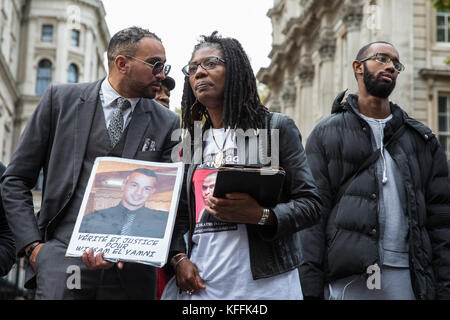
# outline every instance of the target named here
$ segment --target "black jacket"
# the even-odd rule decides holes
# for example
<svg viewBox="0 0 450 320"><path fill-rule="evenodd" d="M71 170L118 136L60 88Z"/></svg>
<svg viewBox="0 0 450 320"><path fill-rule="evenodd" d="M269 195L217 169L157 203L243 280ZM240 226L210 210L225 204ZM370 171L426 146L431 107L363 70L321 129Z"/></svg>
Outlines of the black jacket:
<svg viewBox="0 0 450 320"><path fill-rule="evenodd" d="M271 208L277 219L276 227L269 226L247 225L249 244L249 251L253 279L257 279L269 277L289 271L299 266L301 256L299 230L306 228L318 223L321 201L307 162L305 153L301 143L301 135L292 119L284 115L277 114L277 120L272 122L270 126L279 130L279 164L286 172L282 193L280 201L275 207ZM186 245L183 238L184 232L189 231L188 255L192 248L192 236L195 225L195 200L192 185L192 178L197 165L190 164L184 181L185 185L183 194L184 200L180 202L173 238L171 244L171 257L177 252L185 252ZM245 148L246 154L246 164L255 164L249 162L248 143Z"/></svg>
<svg viewBox="0 0 450 320"><path fill-rule="evenodd" d="M374 164L358 175L348 187L337 204L335 199L343 183L356 172L365 159L373 153L372 144L373 137L370 126L351 108L357 108L358 96L350 95L342 105L343 92L334 102L332 115L321 121L314 129L308 140L306 148L309 163L323 202L323 209L321 215L322 223L301 233L303 255L304 259L300 268L300 275L304 296L318 297L322 296L325 282L356 274L365 274L368 266L379 263L378 240L378 196L379 190ZM395 162L404 181L407 202L405 208L409 223L409 258L412 286L417 299L450 298L450 188L446 157L435 136L428 127L411 118L396 105L391 103L392 118L386 125L384 132L385 144L400 126L406 126L404 133L386 148Z"/></svg>
<svg viewBox="0 0 450 320"><path fill-rule="evenodd" d="M0 276L6 275L10 270L15 261L15 244L12 232L11 231L7 222L1 199L1 192L0 195ZM2 176L5 170L5 166L0 162L0 176Z"/></svg>

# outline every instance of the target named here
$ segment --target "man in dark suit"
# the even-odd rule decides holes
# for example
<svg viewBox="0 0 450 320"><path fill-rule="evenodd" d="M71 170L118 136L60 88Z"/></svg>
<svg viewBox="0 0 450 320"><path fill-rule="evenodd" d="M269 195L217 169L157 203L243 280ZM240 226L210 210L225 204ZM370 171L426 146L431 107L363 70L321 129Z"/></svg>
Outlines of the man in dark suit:
<svg viewBox="0 0 450 320"><path fill-rule="evenodd" d="M7 221L5 215L1 200L1 192L0 194L0 277L5 276L11 269L15 261L15 247L13 235L10 229ZM5 166L0 161L0 176L2 176L5 170Z"/></svg>
<svg viewBox="0 0 450 320"><path fill-rule="evenodd" d="M157 176L152 170L140 168L134 170L128 175L123 184L123 194L120 203L116 206L87 214L83 219L80 227L79 232L90 233L124 235L143 237L159 238L163 238L167 223L168 215L168 211L155 210L145 207L145 204L156 190L157 180Z"/></svg>
<svg viewBox="0 0 450 320"><path fill-rule="evenodd" d="M109 76L94 83L55 85L49 86L24 130L17 149L2 179L3 202L10 226L15 236L18 256L28 256L29 263L26 274L26 288L36 287L36 299L153 299L155 295L156 269L140 264L126 263L121 270L116 264L96 259L102 263L87 263L75 258L66 258L65 254L94 161L96 157L113 156L159 162L171 162L171 150L178 142L171 139L171 132L179 127L179 120L177 116L152 100L170 69L166 64L165 50L160 40L155 34L141 28L131 27L116 33L112 38L108 47ZM31 191L37 180L42 167L44 178L41 211L35 217ZM79 270L82 286L68 284L73 270Z"/></svg>

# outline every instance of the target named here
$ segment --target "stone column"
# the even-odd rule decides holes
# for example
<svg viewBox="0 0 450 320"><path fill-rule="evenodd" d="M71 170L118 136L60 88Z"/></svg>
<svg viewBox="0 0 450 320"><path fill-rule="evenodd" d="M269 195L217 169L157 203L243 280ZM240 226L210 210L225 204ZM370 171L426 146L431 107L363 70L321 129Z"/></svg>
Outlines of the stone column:
<svg viewBox="0 0 450 320"><path fill-rule="evenodd" d="M80 74L83 74L83 81L87 82L94 81L93 79L96 75L95 69L92 68L92 62L91 64L92 59L97 59L97 53L95 49L96 47L92 45L94 41L92 32L91 27L87 26L83 29L84 33L84 41L80 42L80 46L84 47L84 51L89 53L84 58L84 66L82 66L83 70L80 70Z"/></svg>
<svg viewBox="0 0 450 320"><path fill-rule="evenodd" d="M281 104L280 100L278 96L274 96L270 101L270 105L269 108L271 112L276 112L281 113Z"/></svg>
<svg viewBox="0 0 450 320"><path fill-rule="evenodd" d="M361 25L363 17L363 5L360 1L356 0L346 0L343 9L343 22L346 27L347 31L347 49L349 61L348 60L349 66L348 70L343 70L347 79L347 82L350 92L353 93L357 92L358 88L357 83L354 77L354 73L352 67L352 62L355 58L360 48L363 44L361 42Z"/></svg>
<svg viewBox="0 0 450 320"><path fill-rule="evenodd" d="M100 51L98 46L95 46L93 49L94 58L92 63L91 80L89 81L94 81L99 78L103 76L101 75L100 74L100 70L99 65L103 63L103 61L98 58L102 56L99 52Z"/></svg>
<svg viewBox="0 0 450 320"><path fill-rule="evenodd" d="M300 82L300 99L298 117L299 118L295 119L298 126L301 132L303 139L303 145L308 137L313 127L314 122L313 115L314 110L317 106L313 106L313 96L312 98L313 90L313 83L315 71L315 68L310 54L306 53L301 56L300 60L300 64L298 70L298 75Z"/></svg>
<svg viewBox="0 0 450 320"><path fill-rule="evenodd" d="M320 77L319 89L320 93L319 98L319 105L316 112L314 114L315 119L314 120L315 124L326 116L330 114L332 103L336 94L337 94L334 90L334 73L336 72L334 68L334 58L336 50L336 41L333 30L331 26L326 26L321 29L319 41L320 69Z"/></svg>
<svg viewBox="0 0 450 320"><path fill-rule="evenodd" d="M68 75L68 47L70 36L70 30L67 29L67 23L65 17L63 18L58 18L57 28L56 47L56 65L54 71L54 77L51 82L58 83L66 83Z"/></svg>
<svg viewBox="0 0 450 320"><path fill-rule="evenodd" d="M416 117L416 107L424 112L427 99L425 89L427 85L417 77L418 70L426 66L426 61L432 58L426 56L433 51L425 40L433 38L430 35L424 38L420 37L420 31L424 32L430 28L425 19L418 18L423 14L426 18L427 5L424 5L423 10L419 5L411 3L406 0L392 0L387 2L386 8L383 8L383 13L388 10L392 12L391 27L389 38L387 34L385 39L394 44L400 55L400 60L407 68L402 72L398 78L395 90L391 94L390 99L401 106L410 115ZM394 13L400 11L403 13L398 16ZM414 40L411 41L411 34L414 34ZM437 19L433 15L432 20ZM416 12L420 9L422 12ZM432 91L427 92L432 94ZM432 119L432 116L427 119ZM435 105L431 110L437 106Z"/></svg>
<svg viewBox="0 0 450 320"><path fill-rule="evenodd" d="M21 94L28 95L35 95L36 80L37 72L37 61L35 61L35 49L36 41L39 41L41 35L36 35L37 30L39 30L38 20L34 17L30 17L25 20L27 24L26 29L26 38L20 40L27 43L20 47L25 49L26 53L21 53L20 56L25 58L24 64L21 63L19 67L19 78L23 78L23 82L19 84L19 89Z"/></svg>
<svg viewBox="0 0 450 320"><path fill-rule="evenodd" d="M296 85L295 80L293 76L287 76L284 82L282 91L281 96L283 103L284 108L284 113L288 115L293 118L294 118L295 111L296 97Z"/></svg>

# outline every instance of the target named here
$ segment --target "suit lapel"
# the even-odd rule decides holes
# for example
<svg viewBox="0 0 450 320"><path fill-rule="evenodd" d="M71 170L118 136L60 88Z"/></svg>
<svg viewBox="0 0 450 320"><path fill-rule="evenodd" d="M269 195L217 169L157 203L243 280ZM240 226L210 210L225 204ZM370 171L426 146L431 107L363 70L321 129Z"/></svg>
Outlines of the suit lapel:
<svg viewBox="0 0 450 320"><path fill-rule="evenodd" d="M151 105L147 99L140 99L139 103L137 104L133 113L132 118L128 126L128 130L122 155L123 158L127 158L131 159L135 157L137 151L140 143L149 123L149 114L148 114L151 110Z"/></svg>
<svg viewBox="0 0 450 320"><path fill-rule="evenodd" d="M74 157L74 169L73 176L74 180L73 189L77 184L78 178L80 173L83 161L94 116L95 110L98 104L101 104L99 97L100 86L104 79L102 79L94 83L87 88L80 97L80 101L76 108L76 123L75 134Z"/></svg>

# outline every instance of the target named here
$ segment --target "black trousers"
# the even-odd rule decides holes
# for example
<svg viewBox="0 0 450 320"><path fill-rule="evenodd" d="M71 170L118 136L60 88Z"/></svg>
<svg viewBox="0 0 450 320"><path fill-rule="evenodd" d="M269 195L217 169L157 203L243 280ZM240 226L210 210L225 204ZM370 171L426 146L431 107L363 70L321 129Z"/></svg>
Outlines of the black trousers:
<svg viewBox="0 0 450 320"><path fill-rule="evenodd" d="M111 269L103 270L88 270L80 258L65 257L65 253L67 248L65 244L55 239L46 242L38 254L36 262L36 282L37 286L35 295L35 299L40 300L106 300L149 299L151 300L156 298L156 279L157 273L156 268L134 263L124 263L124 270L119 270L115 264Z"/></svg>

